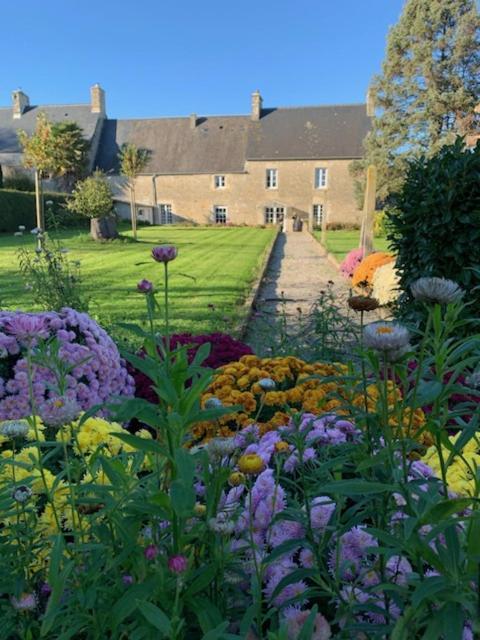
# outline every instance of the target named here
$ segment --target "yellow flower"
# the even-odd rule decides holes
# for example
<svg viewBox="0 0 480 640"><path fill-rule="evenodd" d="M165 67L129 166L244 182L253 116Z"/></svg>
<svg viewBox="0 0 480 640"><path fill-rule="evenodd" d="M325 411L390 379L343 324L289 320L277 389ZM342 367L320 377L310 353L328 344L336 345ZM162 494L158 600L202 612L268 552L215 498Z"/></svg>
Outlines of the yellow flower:
<svg viewBox="0 0 480 640"><path fill-rule="evenodd" d="M244 473L238 472L232 472L229 477L228 480L229 484L233 487L239 486L244 484L245 482L245 477Z"/></svg>
<svg viewBox="0 0 480 640"><path fill-rule="evenodd" d="M262 459L259 455L255 454L244 454L239 458L238 463L238 468L241 473L252 475L257 475L262 471L264 467L264 463Z"/></svg>
<svg viewBox="0 0 480 640"><path fill-rule="evenodd" d="M284 441L279 441L275 443L275 451L278 453L284 453L289 452L290 448L288 443Z"/></svg>

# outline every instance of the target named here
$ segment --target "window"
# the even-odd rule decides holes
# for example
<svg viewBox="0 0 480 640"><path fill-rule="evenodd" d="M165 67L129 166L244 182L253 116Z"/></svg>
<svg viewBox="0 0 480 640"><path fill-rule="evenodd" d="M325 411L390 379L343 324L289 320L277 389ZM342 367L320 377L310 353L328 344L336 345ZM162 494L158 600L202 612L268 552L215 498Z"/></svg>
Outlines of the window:
<svg viewBox="0 0 480 640"><path fill-rule="evenodd" d="M266 188L272 189L277 187L278 182L277 177L277 169L267 169L266 172Z"/></svg>
<svg viewBox="0 0 480 640"><path fill-rule="evenodd" d="M314 204L313 207L313 225L317 227L321 227L324 215L324 205L322 204Z"/></svg>
<svg viewBox="0 0 480 640"><path fill-rule="evenodd" d="M317 189L326 188L327 184L327 169L325 168L315 168L315 188Z"/></svg>
<svg viewBox="0 0 480 640"><path fill-rule="evenodd" d="M225 188L226 184L226 180L224 175L217 175L215 176L214 177L214 185L216 189L218 189Z"/></svg>
<svg viewBox="0 0 480 640"><path fill-rule="evenodd" d="M284 207L265 207L265 224L269 224L282 223L284 219Z"/></svg>
<svg viewBox="0 0 480 640"><path fill-rule="evenodd" d="M214 220L216 224L226 224L227 222L227 207L223 206L215 206L214 209Z"/></svg>
<svg viewBox="0 0 480 640"><path fill-rule="evenodd" d="M160 213L160 224L163 225L168 224L172 224L173 222L172 209L172 205L170 204L161 204L159 205Z"/></svg>

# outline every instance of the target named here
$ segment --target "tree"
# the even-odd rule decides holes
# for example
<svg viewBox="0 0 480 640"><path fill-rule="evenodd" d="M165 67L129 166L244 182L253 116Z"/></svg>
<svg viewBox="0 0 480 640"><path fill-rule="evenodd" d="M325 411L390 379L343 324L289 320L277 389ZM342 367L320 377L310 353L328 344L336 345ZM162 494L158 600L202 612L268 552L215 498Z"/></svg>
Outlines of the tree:
<svg viewBox="0 0 480 640"><path fill-rule="evenodd" d="M130 192L130 198L131 220L133 236L136 240L137 236L137 220L135 194L135 185L136 179L142 172L148 164L150 156L150 151L146 149L137 148L133 143L127 143L122 145L119 155L120 167L121 172L127 179Z"/></svg>
<svg viewBox="0 0 480 640"><path fill-rule="evenodd" d="M352 173L363 180L366 166L373 164L378 168L378 194L382 200L402 186L408 160L423 155L430 157L444 145L452 143L458 135L466 135L476 126L474 109L480 100L480 19L475 0L407 0L399 21L390 31L381 75L374 78L370 91L375 105L375 115L372 121L372 129L366 140L366 159L352 164Z"/></svg>
<svg viewBox="0 0 480 640"><path fill-rule="evenodd" d="M72 194L71 198L66 205L69 210L85 216L91 219L91 232L94 239L109 239L117 236L116 228L113 216L114 206L112 192L104 174L100 171L96 171L93 175L78 183Z"/></svg>
<svg viewBox="0 0 480 640"><path fill-rule="evenodd" d="M89 145L88 141L83 137L81 128L74 122L51 123L45 114L41 113L37 119L35 132L30 136L23 130L19 131L18 135L23 151L23 162L25 167L34 169L35 181L37 227L43 230L44 226L42 183L43 178L59 176L70 174L77 174L85 167Z"/></svg>

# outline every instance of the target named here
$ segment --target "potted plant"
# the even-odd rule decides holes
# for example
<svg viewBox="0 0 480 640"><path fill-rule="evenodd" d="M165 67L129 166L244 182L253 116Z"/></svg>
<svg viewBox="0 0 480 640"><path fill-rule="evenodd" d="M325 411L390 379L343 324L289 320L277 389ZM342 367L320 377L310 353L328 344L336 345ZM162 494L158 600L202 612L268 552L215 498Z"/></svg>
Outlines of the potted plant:
<svg viewBox="0 0 480 640"><path fill-rule="evenodd" d="M108 240L118 237L117 225L114 210L112 192L104 174L100 171L96 171L93 175L78 183L67 205L68 209L90 218L90 225L91 235L94 240Z"/></svg>

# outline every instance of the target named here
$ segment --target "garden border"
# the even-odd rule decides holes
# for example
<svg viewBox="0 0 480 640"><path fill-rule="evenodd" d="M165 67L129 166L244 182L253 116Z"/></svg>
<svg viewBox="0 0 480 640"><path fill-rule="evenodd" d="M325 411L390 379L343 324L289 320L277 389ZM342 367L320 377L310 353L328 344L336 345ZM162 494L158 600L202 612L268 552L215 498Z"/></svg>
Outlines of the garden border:
<svg viewBox="0 0 480 640"><path fill-rule="evenodd" d="M308 231L313 238L318 244L324 253L325 256L330 263L338 270L340 270L340 264L333 254L329 252L326 248L317 237L316 238L312 231Z"/></svg>
<svg viewBox="0 0 480 640"><path fill-rule="evenodd" d="M251 287L250 291L245 300L241 308L241 317L236 328L235 328L234 332L242 341L245 337L246 331L252 315L253 307L258 295L259 291L261 285L269 265L274 248L280 236L281 231L280 227L277 227L277 231L264 254L260 266L258 274Z"/></svg>

